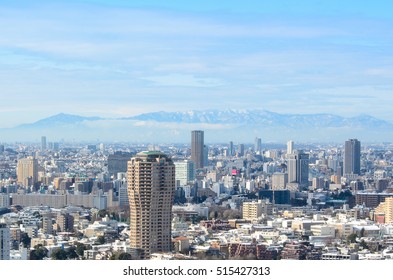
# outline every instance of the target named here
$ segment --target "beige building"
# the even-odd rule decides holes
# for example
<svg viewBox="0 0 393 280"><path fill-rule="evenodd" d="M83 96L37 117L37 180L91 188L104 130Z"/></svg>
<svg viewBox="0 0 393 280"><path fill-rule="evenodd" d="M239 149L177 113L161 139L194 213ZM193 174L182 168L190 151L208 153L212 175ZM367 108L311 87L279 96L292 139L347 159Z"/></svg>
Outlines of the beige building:
<svg viewBox="0 0 393 280"><path fill-rule="evenodd" d="M18 160L17 167L17 182L25 186L29 186L33 185L38 182L38 160L32 157L26 157L28 158L23 158Z"/></svg>
<svg viewBox="0 0 393 280"><path fill-rule="evenodd" d="M128 183L128 192L130 208L130 242L133 256L142 259L149 258L152 253L159 252L167 252L171 251L171 233L172 207L175 188L175 166L171 159L162 152L151 151L139 153L128 162L128 169L127 173Z"/></svg>
<svg viewBox="0 0 393 280"><path fill-rule="evenodd" d="M374 215L380 214L384 214L385 219L385 223L392 223L393 221L393 197L387 197L389 198L385 198L385 201L380 203L375 209L374 213L376 214Z"/></svg>
<svg viewBox="0 0 393 280"><path fill-rule="evenodd" d="M281 173L277 172L272 175L272 189L275 190L280 190L285 189L288 182L288 174L286 173Z"/></svg>
<svg viewBox="0 0 393 280"><path fill-rule="evenodd" d="M271 215L272 213L272 204L266 201L261 200L257 200L259 201L245 202L243 204L242 211L243 215L243 219L251 221L257 220L263 215L261 214L267 215Z"/></svg>

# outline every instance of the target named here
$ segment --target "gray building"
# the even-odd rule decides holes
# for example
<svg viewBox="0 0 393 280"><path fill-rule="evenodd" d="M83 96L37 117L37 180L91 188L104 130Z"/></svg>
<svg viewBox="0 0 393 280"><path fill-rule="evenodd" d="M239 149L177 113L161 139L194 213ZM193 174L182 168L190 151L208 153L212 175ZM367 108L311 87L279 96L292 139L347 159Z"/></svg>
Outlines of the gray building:
<svg viewBox="0 0 393 280"><path fill-rule="evenodd" d="M347 141L345 141L344 162L344 177L348 174L352 174L360 175L360 168L361 146L360 142L356 139L350 139Z"/></svg>
<svg viewBox="0 0 393 280"><path fill-rule="evenodd" d="M199 130L196 130L191 132L191 160L195 163L195 167L196 169L203 168L204 166L204 132Z"/></svg>

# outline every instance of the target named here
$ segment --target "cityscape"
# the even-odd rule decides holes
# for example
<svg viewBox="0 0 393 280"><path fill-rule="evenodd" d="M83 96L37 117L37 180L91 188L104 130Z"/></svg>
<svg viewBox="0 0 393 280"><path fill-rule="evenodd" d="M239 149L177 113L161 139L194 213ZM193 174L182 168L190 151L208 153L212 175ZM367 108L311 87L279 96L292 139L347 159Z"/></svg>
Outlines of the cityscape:
<svg viewBox="0 0 393 280"><path fill-rule="evenodd" d="M393 72L393 2L384 0L363 3L353 0L342 1L286 0L267 1L249 0L238 1L80 0L3 0L0 4L0 98L0 260L45 260L45 266L52 260L104 260L100 277L108 260L142 260L193 260L199 262L191 270L199 268L200 260L210 260L209 264L227 263L223 266L201 268L221 276L240 275L239 267L229 265L239 260L249 260L258 275L277 274L279 269L264 266L262 260L393 260L393 254ZM134 267L130 265L117 272L135 276Z"/></svg>
<svg viewBox="0 0 393 280"><path fill-rule="evenodd" d="M201 130L190 131L190 142L181 144L79 143L52 142L44 135L39 143L5 143L0 145L0 201L1 259L21 260L52 259L109 260L117 259L234 260L360 260L391 259L393 252L393 187L392 177L393 157L391 144L364 144L358 139L349 139L340 145L302 144L290 140L282 144L266 144L257 136L252 144L231 142L211 144L205 142L206 134Z"/></svg>

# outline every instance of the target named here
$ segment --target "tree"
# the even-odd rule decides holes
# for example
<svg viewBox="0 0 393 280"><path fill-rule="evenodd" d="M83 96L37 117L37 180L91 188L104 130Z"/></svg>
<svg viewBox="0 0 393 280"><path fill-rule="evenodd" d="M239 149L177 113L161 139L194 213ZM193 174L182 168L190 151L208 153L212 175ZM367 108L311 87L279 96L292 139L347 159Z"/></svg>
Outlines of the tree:
<svg viewBox="0 0 393 280"><path fill-rule="evenodd" d="M132 258L131 254L123 252L119 254L118 259L119 260L132 260Z"/></svg>
<svg viewBox="0 0 393 280"><path fill-rule="evenodd" d="M29 248L31 244L31 239L28 235L27 233L23 232L21 234L21 241L23 244L24 248Z"/></svg>
<svg viewBox="0 0 393 280"><path fill-rule="evenodd" d="M70 259L78 259L78 254L76 252L76 247L73 246L71 247L66 251L67 253L67 258Z"/></svg>
<svg viewBox="0 0 393 280"><path fill-rule="evenodd" d="M52 252L51 257L52 260L66 260L68 259L67 254L67 253L64 249L60 248L59 248L57 249L56 249Z"/></svg>
<svg viewBox="0 0 393 280"><path fill-rule="evenodd" d="M44 257L47 257L48 251L43 245L39 244L34 247L34 251L33 249L30 253L30 260L43 260Z"/></svg>
<svg viewBox="0 0 393 280"><path fill-rule="evenodd" d="M84 251L88 249L86 245L83 244L78 242L77 244L76 242L76 247L75 251L78 255L83 257L84 253Z"/></svg>
<svg viewBox="0 0 393 280"><path fill-rule="evenodd" d="M350 243L356 243L356 240L358 236L356 236L358 235L354 233L347 236L347 241Z"/></svg>

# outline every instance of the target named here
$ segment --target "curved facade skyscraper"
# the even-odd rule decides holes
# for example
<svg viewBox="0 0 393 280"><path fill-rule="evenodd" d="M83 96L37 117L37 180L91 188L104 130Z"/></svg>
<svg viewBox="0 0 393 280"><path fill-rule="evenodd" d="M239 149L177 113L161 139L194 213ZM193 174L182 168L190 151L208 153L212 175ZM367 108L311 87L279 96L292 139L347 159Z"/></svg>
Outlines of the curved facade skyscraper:
<svg viewBox="0 0 393 280"><path fill-rule="evenodd" d="M132 254L135 258L146 259L153 253L158 252L167 252L171 251L171 234L172 208L175 189L175 166L171 159L164 153L156 151L139 153L128 162L127 176L128 180L128 192L130 208L130 239Z"/></svg>

